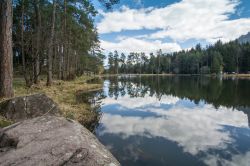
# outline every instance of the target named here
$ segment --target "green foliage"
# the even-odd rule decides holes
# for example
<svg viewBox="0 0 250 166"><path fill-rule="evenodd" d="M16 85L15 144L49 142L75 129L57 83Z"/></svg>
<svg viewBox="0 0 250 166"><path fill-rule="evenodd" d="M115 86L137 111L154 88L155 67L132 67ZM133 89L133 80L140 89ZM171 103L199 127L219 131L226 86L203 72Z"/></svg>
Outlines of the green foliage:
<svg viewBox="0 0 250 166"><path fill-rule="evenodd" d="M207 66L203 66L202 68L201 66L200 73L203 74L210 74L210 68Z"/></svg>
<svg viewBox="0 0 250 166"><path fill-rule="evenodd" d="M110 52L108 56L109 72L110 74L114 74L114 56L112 52Z"/></svg>
<svg viewBox="0 0 250 166"><path fill-rule="evenodd" d="M222 64L223 62L221 54L219 52L215 51L212 56L212 60L211 71L213 73L219 74L222 70L222 66L224 64Z"/></svg>
<svg viewBox="0 0 250 166"><path fill-rule="evenodd" d="M233 73L231 72L240 73L246 73L250 72L250 43L245 43L241 44L236 41L233 41L223 44L220 40L213 45L210 46L203 50L199 44L194 48L190 50L164 54L160 49L155 56L152 52L149 56L144 53L136 53L132 52L125 58L124 54L121 56L117 56L117 50L115 53L116 57L120 58L122 65L119 65L119 70L121 73L152 74L174 73L179 74L208 74L212 73L219 74L222 72ZM109 72L115 74L114 69L112 69L112 64Z"/></svg>
<svg viewBox="0 0 250 166"><path fill-rule="evenodd" d="M0 117L0 128L3 128L12 124L14 122L12 122L1 116Z"/></svg>
<svg viewBox="0 0 250 166"><path fill-rule="evenodd" d="M33 80L36 70L39 70L37 75L44 73L45 75L47 69L46 64L50 64L51 61L48 62L48 57L53 56L53 75L58 75L59 79L70 79L70 77L74 78L76 74L80 75L86 71L91 71L96 73L100 73L104 71L103 62L104 58L101 51L98 34L94 22L94 18L97 14L92 1L88 0L26 0L13 0L13 37L15 57L14 58L14 67L15 71L20 70L21 66L21 62L23 62L22 66L25 66L26 70L18 73L28 74L31 83ZM119 1L115 0L98 0L108 9L113 5ZM52 39L52 49L53 55L48 56L49 44ZM52 13L55 12L55 20L52 24ZM52 38L52 25L55 25L53 32L55 32ZM52 4L56 4L54 8Z"/></svg>

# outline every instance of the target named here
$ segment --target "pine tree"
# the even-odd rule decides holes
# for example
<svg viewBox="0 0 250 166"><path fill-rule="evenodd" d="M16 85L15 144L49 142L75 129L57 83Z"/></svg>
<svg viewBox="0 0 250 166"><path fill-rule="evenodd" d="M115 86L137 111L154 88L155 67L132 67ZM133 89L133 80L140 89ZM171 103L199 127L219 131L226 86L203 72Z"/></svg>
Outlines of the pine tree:
<svg viewBox="0 0 250 166"><path fill-rule="evenodd" d="M12 60L13 56L12 45L12 1L8 0L2 0L0 4L0 97L12 97L13 95L13 84L12 86L13 78L13 64Z"/></svg>

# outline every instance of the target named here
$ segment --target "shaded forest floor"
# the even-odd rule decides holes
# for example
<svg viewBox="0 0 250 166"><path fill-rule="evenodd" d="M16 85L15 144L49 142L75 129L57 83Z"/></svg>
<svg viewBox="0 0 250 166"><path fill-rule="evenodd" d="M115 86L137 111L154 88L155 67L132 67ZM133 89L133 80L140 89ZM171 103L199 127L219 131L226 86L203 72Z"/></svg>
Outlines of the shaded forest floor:
<svg viewBox="0 0 250 166"><path fill-rule="evenodd" d="M14 78L14 87L15 97L29 95L39 93L43 93L45 94L56 102L61 110L64 117L69 118L76 120L82 124L87 127L96 121L98 115L95 111L91 111L91 107L89 103L77 102L76 97L77 92L81 91L82 92L97 90L101 88L103 84L88 84L87 81L93 79L94 77L87 76L83 76L71 81L67 81L55 80L50 88L46 86L46 81L41 81L39 85L34 85L30 88L27 88L23 78ZM7 125L12 123L0 116L0 128Z"/></svg>

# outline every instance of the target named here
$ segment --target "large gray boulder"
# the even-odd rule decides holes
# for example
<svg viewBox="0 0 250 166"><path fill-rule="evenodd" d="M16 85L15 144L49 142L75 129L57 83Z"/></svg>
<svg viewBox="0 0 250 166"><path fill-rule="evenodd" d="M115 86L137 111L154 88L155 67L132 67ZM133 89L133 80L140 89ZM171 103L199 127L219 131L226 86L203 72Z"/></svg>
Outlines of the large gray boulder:
<svg viewBox="0 0 250 166"><path fill-rule="evenodd" d="M120 165L119 163L105 147L97 140L95 136L80 124L72 120L68 120L62 117L59 117L47 115L19 122L8 127L4 128L0 131L0 166L16 165L20 166L35 165L65 165L98 166L113 166Z"/></svg>
<svg viewBox="0 0 250 166"><path fill-rule="evenodd" d="M11 121L16 122L44 115L44 114L51 115L60 115L60 111L57 104L51 99L44 94L34 94L34 95L19 97L14 98L4 101L0 103L0 115Z"/></svg>

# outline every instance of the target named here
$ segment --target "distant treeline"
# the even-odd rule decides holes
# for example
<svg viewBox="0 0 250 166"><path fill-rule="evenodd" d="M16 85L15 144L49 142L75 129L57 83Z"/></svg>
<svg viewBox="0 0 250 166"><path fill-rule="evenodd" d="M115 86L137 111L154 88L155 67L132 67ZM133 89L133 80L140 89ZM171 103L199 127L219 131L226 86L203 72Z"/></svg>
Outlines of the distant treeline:
<svg viewBox="0 0 250 166"><path fill-rule="evenodd" d="M196 47L191 49L187 51L183 51L171 53L163 53L160 49L155 56L152 52L149 57L144 53L136 53L132 52L127 56L122 52L120 56L116 50L114 53L110 52L108 57L108 61L109 69L106 71L111 74L124 74L128 73L139 74L160 74L164 73L185 74L218 74L223 72L230 73L250 73L250 43L239 43L237 40L226 43L219 41L212 45L204 49L201 48L200 44L196 45Z"/></svg>

